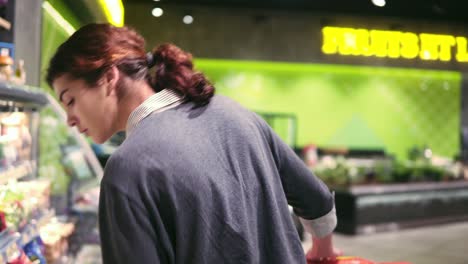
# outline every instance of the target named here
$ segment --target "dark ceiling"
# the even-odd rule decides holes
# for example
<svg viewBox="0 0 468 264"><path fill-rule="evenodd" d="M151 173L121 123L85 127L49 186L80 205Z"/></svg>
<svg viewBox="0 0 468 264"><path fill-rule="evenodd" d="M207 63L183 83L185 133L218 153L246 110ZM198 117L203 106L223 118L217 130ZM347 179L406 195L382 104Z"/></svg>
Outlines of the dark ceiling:
<svg viewBox="0 0 468 264"><path fill-rule="evenodd" d="M162 0L158 1L150 0L123 0L124 5L134 3L146 3L154 5L194 5L216 7L241 8L266 9L278 9L290 11L297 10L315 12L321 12L370 16L378 16L397 17L415 19L434 20L438 21L457 22L468 24L468 1L464 0L386 0L386 5L383 7L378 7L372 4L372 0Z"/></svg>

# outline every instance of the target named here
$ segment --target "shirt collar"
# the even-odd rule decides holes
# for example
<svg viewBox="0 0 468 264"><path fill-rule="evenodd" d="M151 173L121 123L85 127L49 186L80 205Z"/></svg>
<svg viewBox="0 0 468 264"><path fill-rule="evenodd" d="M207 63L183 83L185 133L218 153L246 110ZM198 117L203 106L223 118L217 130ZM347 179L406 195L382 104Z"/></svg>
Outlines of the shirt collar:
<svg viewBox="0 0 468 264"><path fill-rule="evenodd" d="M174 91L170 89L165 89L148 98L131 113L128 119L126 128L126 132L127 136L130 135L131 131L136 127L138 123L149 115L154 112L161 112L176 106L182 103L183 97Z"/></svg>

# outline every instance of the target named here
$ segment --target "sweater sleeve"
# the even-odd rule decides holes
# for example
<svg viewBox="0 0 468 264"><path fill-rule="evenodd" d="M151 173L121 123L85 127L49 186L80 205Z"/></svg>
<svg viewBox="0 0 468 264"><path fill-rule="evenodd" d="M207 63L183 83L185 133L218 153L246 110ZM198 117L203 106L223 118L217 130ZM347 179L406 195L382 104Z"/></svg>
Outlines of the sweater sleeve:
<svg viewBox="0 0 468 264"><path fill-rule="evenodd" d="M99 212L99 221L101 244L103 260L103 264L150 263L161 263L162 261L156 245L156 235L148 217L144 209L126 195L110 184L102 182L101 186Z"/></svg>
<svg viewBox="0 0 468 264"><path fill-rule="evenodd" d="M281 179L286 197L288 201L289 205L293 207L295 214L299 216L307 231L317 237L322 237L331 233L336 226L337 222L334 203L334 196L329 190L327 186L317 177L313 173L289 146L264 122L264 128L267 132L269 138L271 151L272 151Z"/></svg>

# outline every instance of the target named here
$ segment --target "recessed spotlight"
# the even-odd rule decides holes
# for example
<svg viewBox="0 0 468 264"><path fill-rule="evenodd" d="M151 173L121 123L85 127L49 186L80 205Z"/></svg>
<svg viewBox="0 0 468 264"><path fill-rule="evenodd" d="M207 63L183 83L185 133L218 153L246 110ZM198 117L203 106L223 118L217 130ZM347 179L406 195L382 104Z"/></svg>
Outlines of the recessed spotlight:
<svg viewBox="0 0 468 264"><path fill-rule="evenodd" d="M386 1L384 0L372 0L372 2L375 6L382 7L386 5Z"/></svg>
<svg viewBox="0 0 468 264"><path fill-rule="evenodd" d="M190 15L185 15L183 18L183 22L186 24L192 24L194 20L192 16Z"/></svg>
<svg viewBox="0 0 468 264"><path fill-rule="evenodd" d="M159 8L154 8L152 11L152 15L155 17L159 17L163 15L163 9Z"/></svg>

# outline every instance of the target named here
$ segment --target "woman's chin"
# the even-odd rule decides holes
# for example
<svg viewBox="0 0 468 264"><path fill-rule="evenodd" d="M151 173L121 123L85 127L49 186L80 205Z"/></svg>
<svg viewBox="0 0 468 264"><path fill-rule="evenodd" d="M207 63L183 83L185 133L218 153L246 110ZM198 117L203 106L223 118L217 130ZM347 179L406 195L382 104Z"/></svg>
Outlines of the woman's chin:
<svg viewBox="0 0 468 264"><path fill-rule="evenodd" d="M102 144L110 137L99 136L89 135L89 136L93 141L94 142L97 144Z"/></svg>

